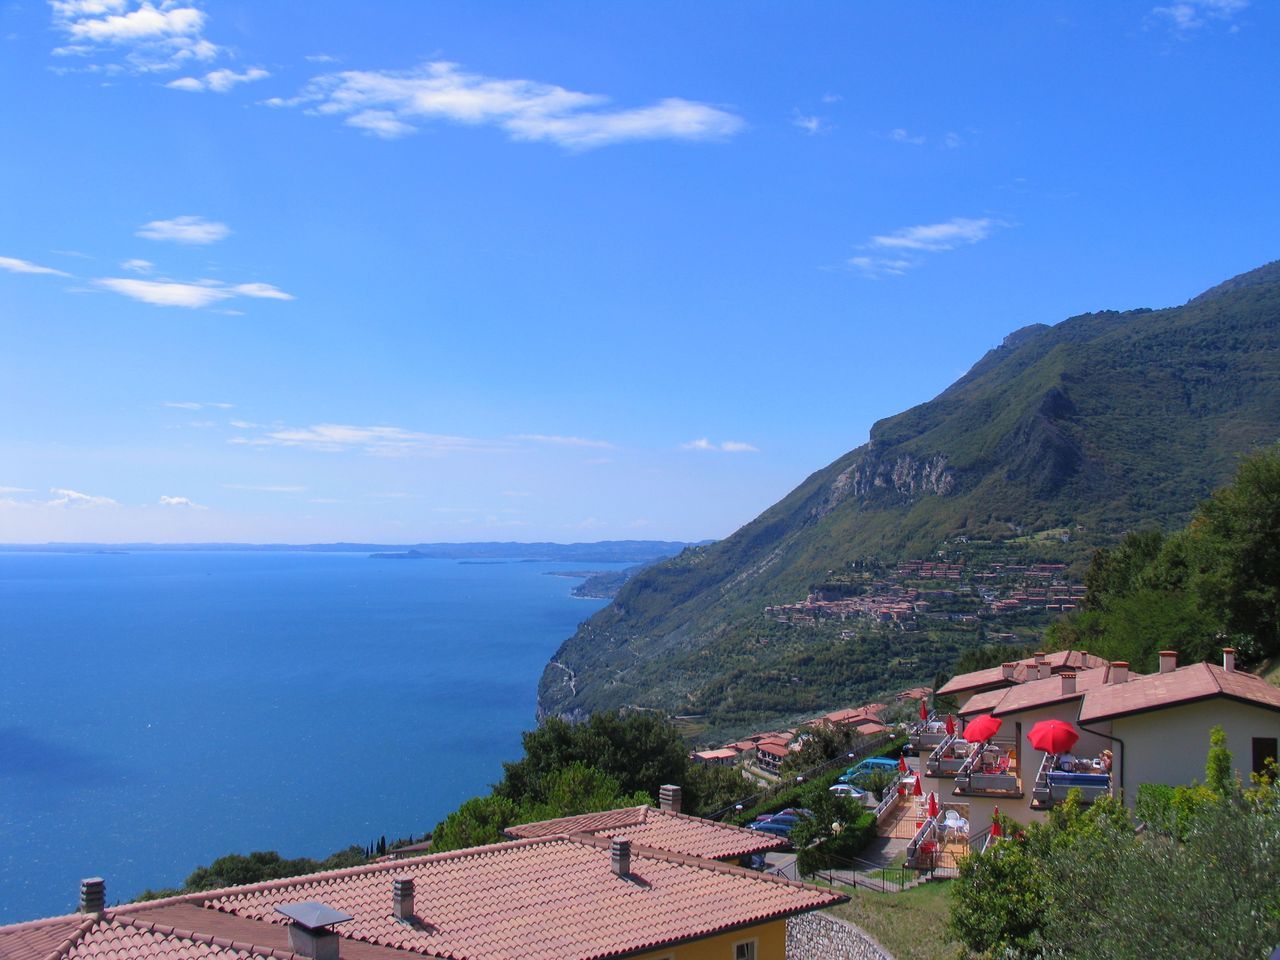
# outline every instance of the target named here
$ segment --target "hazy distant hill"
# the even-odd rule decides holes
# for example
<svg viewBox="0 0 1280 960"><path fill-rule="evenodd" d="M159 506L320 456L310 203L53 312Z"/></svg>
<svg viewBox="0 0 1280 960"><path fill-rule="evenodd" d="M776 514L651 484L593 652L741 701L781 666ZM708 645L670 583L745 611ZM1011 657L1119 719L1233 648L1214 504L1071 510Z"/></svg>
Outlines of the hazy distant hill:
<svg viewBox="0 0 1280 960"><path fill-rule="evenodd" d="M1197 501L1231 477L1238 455L1280 436L1280 260L1225 282L1179 308L1086 314L1052 326L1036 325L1015 331L937 398L874 425L868 442L812 475L790 494L723 542L690 549L639 574L562 646L540 684L540 711L571 715L627 704L703 713L754 680L740 663L731 677L723 666L759 621L764 604L802 600L809 586L861 556L893 559L924 555L949 536L1010 537L1017 531L1069 527L1079 555L1135 524L1184 524ZM766 641L752 644L749 658L762 674L780 663L781 651ZM804 674L806 660L790 653L786 672Z"/></svg>

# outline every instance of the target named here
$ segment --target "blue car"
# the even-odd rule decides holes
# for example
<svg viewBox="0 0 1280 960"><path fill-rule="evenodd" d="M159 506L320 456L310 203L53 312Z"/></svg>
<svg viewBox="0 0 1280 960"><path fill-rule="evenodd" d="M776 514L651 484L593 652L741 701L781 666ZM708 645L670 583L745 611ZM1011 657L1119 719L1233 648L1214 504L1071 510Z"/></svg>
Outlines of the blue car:
<svg viewBox="0 0 1280 960"><path fill-rule="evenodd" d="M781 822L774 822L771 820L758 820L747 825L747 828L753 830L770 834L789 839L791 831L792 824Z"/></svg>
<svg viewBox="0 0 1280 960"><path fill-rule="evenodd" d="M841 783L858 783L866 776L875 771L882 770L895 773L898 769L898 761L890 758L877 757L866 759L851 767L837 781Z"/></svg>

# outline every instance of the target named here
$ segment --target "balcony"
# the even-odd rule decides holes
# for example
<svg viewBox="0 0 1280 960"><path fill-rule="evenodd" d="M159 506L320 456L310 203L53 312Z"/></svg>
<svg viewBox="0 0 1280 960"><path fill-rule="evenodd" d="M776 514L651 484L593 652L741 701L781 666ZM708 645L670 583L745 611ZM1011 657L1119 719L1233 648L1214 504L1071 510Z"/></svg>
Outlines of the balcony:
<svg viewBox="0 0 1280 960"><path fill-rule="evenodd" d="M927 720L916 721L911 727L909 734L909 745L918 756L925 756L931 753L948 735L945 728L945 718L941 717L935 713L931 713Z"/></svg>
<svg viewBox="0 0 1280 960"><path fill-rule="evenodd" d="M930 777L954 777L959 772L974 750L979 749L976 745L971 745L959 735L945 735L924 763L926 775Z"/></svg>
<svg viewBox="0 0 1280 960"><path fill-rule="evenodd" d="M1102 796L1111 796L1112 789L1109 765L1103 757L1091 758L1064 757L1058 754L1046 754L1040 766L1032 792L1032 807L1039 809L1049 808L1065 800L1072 789L1079 789L1082 802L1091 803Z"/></svg>
<svg viewBox="0 0 1280 960"><path fill-rule="evenodd" d="M992 740L975 749L955 774L955 794L998 797L1019 797L1023 795L1015 743L1011 740L1007 741Z"/></svg>

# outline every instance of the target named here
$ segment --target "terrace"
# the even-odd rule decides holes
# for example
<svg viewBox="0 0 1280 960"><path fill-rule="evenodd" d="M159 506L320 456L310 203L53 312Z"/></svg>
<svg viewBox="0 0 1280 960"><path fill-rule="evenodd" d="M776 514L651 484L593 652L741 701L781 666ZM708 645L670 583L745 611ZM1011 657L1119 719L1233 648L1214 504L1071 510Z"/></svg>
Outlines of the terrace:
<svg viewBox="0 0 1280 960"><path fill-rule="evenodd" d="M936 713L931 713L928 719L916 721L911 727L909 733L909 742L912 749L919 757L930 753L949 736L946 731L945 718L940 716Z"/></svg>
<svg viewBox="0 0 1280 960"><path fill-rule="evenodd" d="M974 751L966 758L955 774L955 794L1001 797L1021 797L1023 793L1015 742L1011 740L990 740Z"/></svg>
<svg viewBox="0 0 1280 960"><path fill-rule="evenodd" d="M1047 753L1041 764L1032 789L1032 807L1039 809L1049 808L1065 800L1072 789L1079 789L1082 802L1091 803L1102 796L1110 796L1112 792L1109 757L1103 756L1092 758L1077 758L1069 754Z"/></svg>
<svg viewBox="0 0 1280 960"><path fill-rule="evenodd" d="M948 734L938 744L926 760L925 767L926 774L931 777L955 777L975 750L979 749L977 745L971 744L958 734Z"/></svg>

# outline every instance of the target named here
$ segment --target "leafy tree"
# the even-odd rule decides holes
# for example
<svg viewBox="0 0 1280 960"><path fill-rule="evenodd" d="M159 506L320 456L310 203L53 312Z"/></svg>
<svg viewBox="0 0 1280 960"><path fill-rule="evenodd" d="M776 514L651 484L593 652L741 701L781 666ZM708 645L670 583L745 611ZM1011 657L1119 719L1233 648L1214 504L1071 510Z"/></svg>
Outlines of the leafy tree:
<svg viewBox="0 0 1280 960"><path fill-rule="evenodd" d="M695 815L704 816L725 809L741 799L753 789L737 768L688 762L682 783L682 806L685 811Z"/></svg>
<svg viewBox="0 0 1280 960"><path fill-rule="evenodd" d="M1227 741L1225 732L1221 726L1215 725L1210 732L1210 746L1206 761L1206 785L1221 797L1229 796L1235 786L1232 774L1232 755L1226 745Z"/></svg>
<svg viewBox="0 0 1280 960"><path fill-rule="evenodd" d="M953 889L949 925L955 937L971 951L983 956L1036 957L1041 947L1046 905L1050 894L1050 882L1045 863L1019 842L1001 842L988 852L963 859L959 868L959 877Z"/></svg>
<svg viewBox="0 0 1280 960"><path fill-rule="evenodd" d="M254 883L315 872L321 865L311 858L284 859L277 851L255 851L248 855L232 854L218 858L208 866L198 867L186 880L185 888L189 891L199 891Z"/></svg>
<svg viewBox="0 0 1280 960"><path fill-rule="evenodd" d="M433 853L498 842L503 839L502 831L519 820L519 809L515 803L504 797L493 795L469 799L440 823L432 833L431 848Z"/></svg>

